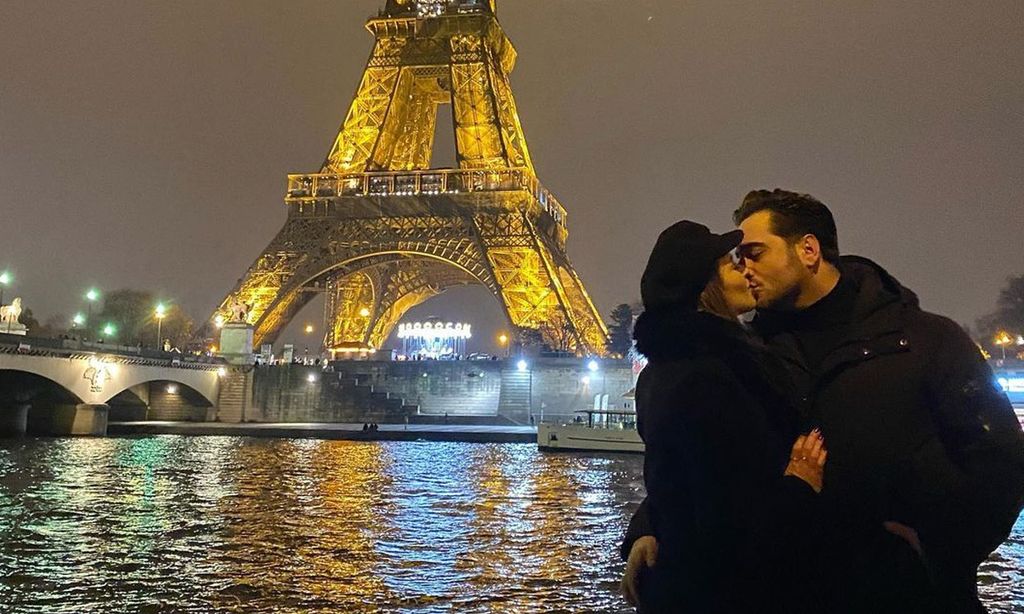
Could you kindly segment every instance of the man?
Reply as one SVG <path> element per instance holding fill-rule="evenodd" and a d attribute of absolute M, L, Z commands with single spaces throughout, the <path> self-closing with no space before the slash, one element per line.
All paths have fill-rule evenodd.
<path fill-rule="evenodd" d="M 813 197 L 782 190 L 749 192 L 733 217 L 745 235 L 736 255 L 759 306 L 752 327 L 788 366 L 795 383 L 795 401 L 807 426 L 821 427 L 829 453 L 822 495 L 830 527 L 825 552 L 835 584 L 829 612 L 984 612 L 976 593 L 976 567 L 1006 538 L 1024 503 L 1024 436 L 1005 395 L 996 389 L 991 372 L 970 338 L 952 320 L 920 310 L 916 296 L 875 263 L 859 257 L 840 257 L 835 223 L 828 208 Z M 631 524 L 622 552 L 630 557 L 624 588 L 635 591 L 636 568 L 656 563 L 656 541 L 648 535 L 643 507 Z"/>

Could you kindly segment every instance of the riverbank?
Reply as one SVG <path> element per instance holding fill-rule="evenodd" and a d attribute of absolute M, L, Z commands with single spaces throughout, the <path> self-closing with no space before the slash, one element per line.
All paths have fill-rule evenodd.
<path fill-rule="evenodd" d="M 170 434 L 193 436 L 207 436 L 211 435 L 271 438 L 306 438 L 340 440 L 381 441 L 427 441 L 485 443 L 536 443 L 536 428 L 529 426 L 495 426 L 485 425 L 383 424 L 375 431 L 363 431 L 363 424 L 353 423 L 239 423 L 152 421 L 136 421 L 132 422 L 110 422 L 107 429 L 107 435 L 137 435 Z"/>

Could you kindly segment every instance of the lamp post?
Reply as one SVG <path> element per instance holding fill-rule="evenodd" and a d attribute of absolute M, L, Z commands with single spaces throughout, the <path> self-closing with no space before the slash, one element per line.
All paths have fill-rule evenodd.
<path fill-rule="evenodd" d="M 3 295 L 5 288 L 11 281 L 12 277 L 8 271 L 3 271 L 0 275 L 0 306 L 4 306 L 3 299 Z"/>
<path fill-rule="evenodd" d="M 308 349 L 309 341 L 308 336 L 314 332 L 314 326 L 311 324 L 307 324 L 304 329 L 304 331 L 307 337 L 305 346 L 304 350 L 303 363 L 308 365 Z"/>
<path fill-rule="evenodd" d="M 11 274 L 7 271 L 3 271 L 5 272 L 0 273 L 0 307 L 4 306 L 3 297 L 4 290 L 7 285 L 11 282 L 12 278 Z M 6 332 L 9 333 L 10 331 L 10 318 L 6 325 Z"/>
<path fill-rule="evenodd" d="M 85 297 L 87 301 L 87 313 L 88 313 L 86 321 L 88 326 L 92 326 L 92 309 L 93 303 L 100 297 L 99 293 L 96 289 L 92 288 L 86 292 Z"/>
<path fill-rule="evenodd" d="M 162 321 L 166 315 L 166 306 L 162 303 L 158 303 L 155 308 L 154 314 L 158 324 L 157 339 L 157 349 L 160 350 L 162 346 Z"/>
<path fill-rule="evenodd" d="M 1010 335 L 1005 331 L 1000 331 L 996 336 L 994 340 L 995 345 L 1000 346 L 1002 353 L 1002 358 L 1005 362 L 1006 356 L 1006 346 L 1014 341 Z"/>
<path fill-rule="evenodd" d="M 509 338 L 504 332 L 498 336 L 499 345 L 503 348 L 506 359 L 509 355 L 508 350 L 508 342 Z"/>
<path fill-rule="evenodd" d="M 606 386 L 606 375 L 601 371 L 601 378 L 602 382 L 601 391 L 596 398 L 599 404 L 598 409 L 604 409 L 604 397 Z M 600 365 L 597 360 L 592 359 L 587 362 L 586 369 L 592 374 L 597 375 L 600 369 Z M 588 379 L 591 379 L 588 375 Z"/>
<path fill-rule="evenodd" d="M 528 413 L 531 425 L 533 425 L 532 398 L 532 369 L 525 359 L 520 359 L 517 363 L 517 370 L 520 372 L 527 372 L 528 376 Z"/>

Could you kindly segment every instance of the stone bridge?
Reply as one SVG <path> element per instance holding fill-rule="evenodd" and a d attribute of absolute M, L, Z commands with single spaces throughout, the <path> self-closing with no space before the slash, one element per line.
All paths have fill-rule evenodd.
<path fill-rule="evenodd" d="M 85 343 L 72 340 L 37 339 L 0 334 L 0 435 L 28 433 L 55 435 L 80 434 L 105 434 L 107 419 L 202 420 L 217 420 L 217 410 L 224 381 L 237 375 L 236 370 L 218 359 L 202 360 L 177 354 L 145 350 L 135 347 Z"/>

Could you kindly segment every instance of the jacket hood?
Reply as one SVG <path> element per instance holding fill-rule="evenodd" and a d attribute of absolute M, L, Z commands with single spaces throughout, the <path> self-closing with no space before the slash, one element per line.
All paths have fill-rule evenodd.
<path fill-rule="evenodd" d="M 915 292 L 904 286 L 881 266 L 868 258 L 851 255 L 840 257 L 840 267 L 842 274 L 852 280 L 858 290 L 855 310 L 858 316 L 864 317 L 894 302 L 898 302 L 908 307 L 919 308 L 919 300 Z"/>
<path fill-rule="evenodd" d="M 738 322 L 733 322 L 705 312 L 682 308 L 664 308 L 644 311 L 635 322 L 633 335 L 637 343 L 637 351 L 649 359 L 656 361 L 666 361 L 726 350 L 726 346 L 749 343 L 749 338 L 746 332 Z"/>

